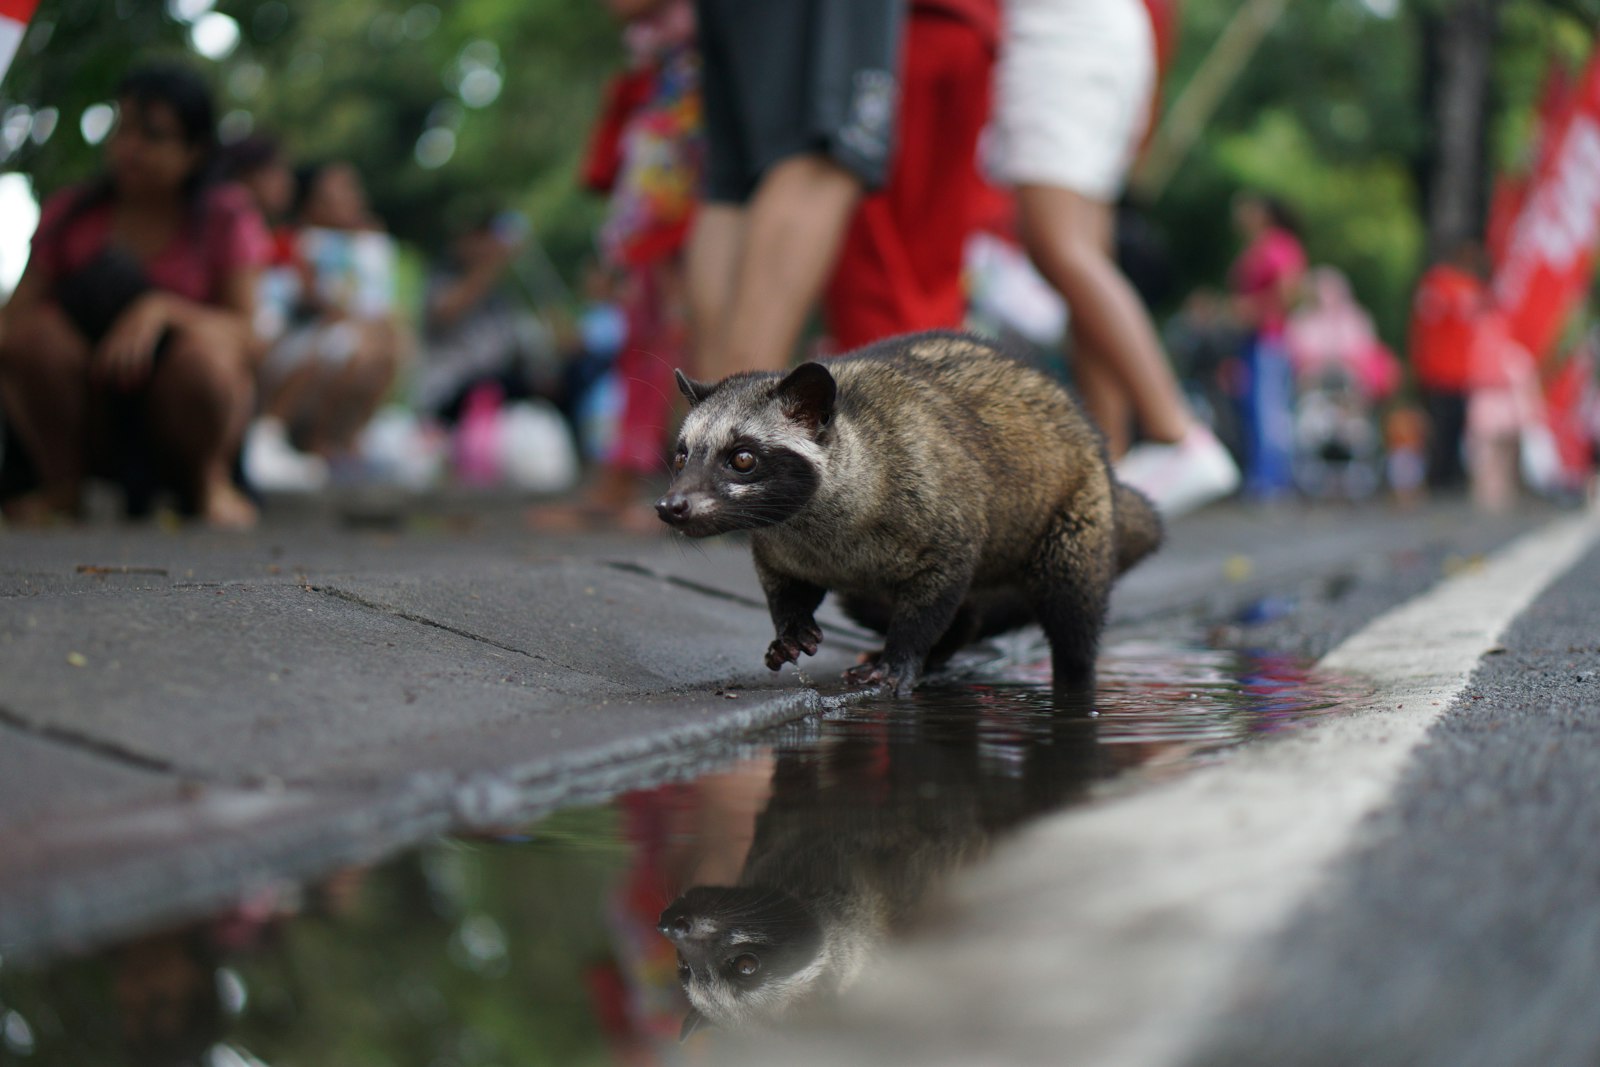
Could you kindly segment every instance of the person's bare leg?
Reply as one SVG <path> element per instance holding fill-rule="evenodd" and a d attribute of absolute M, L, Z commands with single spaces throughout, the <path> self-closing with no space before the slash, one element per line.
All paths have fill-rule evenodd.
<path fill-rule="evenodd" d="M 1108 452 L 1113 460 L 1120 458 L 1131 445 L 1134 415 L 1129 394 L 1104 354 L 1094 348 L 1094 340 L 1081 329 L 1082 320 L 1074 314 L 1069 320 L 1072 336 L 1072 374 L 1086 412 L 1105 437 Z M 1080 236 L 1110 255 L 1113 239 L 1110 213 L 1099 217 L 1090 215 L 1085 223 L 1087 230 Z"/>
<path fill-rule="evenodd" d="M 304 361 L 273 383 L 262 405 L 262 414 L 277 419 L 287 426 L 293 425 L 305 410 L 310 402 L 309 398 L 317 394 L 324 374 L 322 365 L 314 357 Z"/>
<path fill-rule="evenodd" d="M 822 155 L 804 155 L 782 160 L 765 174 L 749 206 L 739 270 L 717 349 L 719 359 L 732 370 L 781 370 L 788 365 L 796 339 L 831 272 L 854 209 L 864 190 L 859 178 Z"/>
<path fill-rule="evenodd" d="M 722 203 L 704 203 L 698 208 L 686 252 L 687 305 L 694 364 L 693 375 L 709 381 L 719 380 L 731 371 L 722 357 L 722 337 L 737 278 L 745 234 L 746 212 L 744 208 Z"/>
<path fill-rule="evenodd" d="M 254 387 L 243 350 L 218 338 L 178 332 L 169 343 L 169 349 L 151 376 L 148 401 L 149 424 L 158 444 L 194 496 L 201 518 L 210 525 L 227 528 L 244 528 L 253 525 L 257 517 L 255 508 L 232 483 L 232 466 L 254 404 Z"/>
<path fill-rule="evenodd" d="M 1170 444 L 1181 439 L 1195 422 L 1176 378 L 1166 360 L 1153 324 L 1136 291 L 1117 266 L 1110 250 L 1112 215 L 1110 206 L 1058 186 L 1022 185 L 1017 190 L 1022 235 L 1028 252 L 1044 277 L 1059 291 L 1070 307 L 1075 339 L 1084 358 L 1096 362 L 1120 385 L 1146 438 Z M 1113 428 L 1102 426 L 1110 439 Z"/>
<path fill-rule="evenodd" d="M 41 483 L 38 491 L 12 503 L 12 516 L 20 521 L 42 521 L 54 514 L 75 515 L 79 508 L 86 468 L 89 344 L 54 308 L 44 308 L 10 323 L 0 350 L 0 396 L 7 415 L 33 462 Z"/>
<path fill-rule="evenodd" d="M 313 441 L 319 450 L 328 453 L 346 452 L 352 449 L 359 434 L 371 419 L 386 396 L 397 374 L 400 360 L 396 338 L 385 323 L 364 321 L 360 326 L 356 348 L 342 366 L 325 378 L 313 424 Z"/>
<path fill-rule="evenodd" d="M 1127 392 L 1101 355 L 1091 351 L 1082 339 L 1074 337 L 1072 373 L 1084 409 L 1104 436 L 1108 452 L 1113 460 L 1120 458 L 1130 447 L 1133 414 Z"/>

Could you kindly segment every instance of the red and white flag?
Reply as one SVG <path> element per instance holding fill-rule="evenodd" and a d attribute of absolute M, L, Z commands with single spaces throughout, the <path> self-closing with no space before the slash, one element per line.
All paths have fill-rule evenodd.
<path fill-rule="evenodd" d="M 0 0 L 0 81 L 4 77 L 21 43 L 29 21 L 37 5 L 37 0 Z"/>
<path fill-rule="evenodd" d="M 1513 336 L 1538 359 L 1549 358 L 1575 306 L 1580 302 L 1592 278 L 1600 229 L 1600 51 L 1598 47 L 1561 113 L 1548 127 L 1545 150 L 1508 238 L 1493 281 L 1496 301 L 1509 317 Z"/>

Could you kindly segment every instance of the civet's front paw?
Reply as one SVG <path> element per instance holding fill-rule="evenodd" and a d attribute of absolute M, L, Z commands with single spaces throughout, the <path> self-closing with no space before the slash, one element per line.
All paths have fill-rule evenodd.
<path fill-rule="evenodd" d="M 764 660 L 768 668 L 775 671 L 780 670 L 785 663 L 798 663 L 801 654 L 815 655 L 822 639 L 822 632 L 813 620 L 786 627 L 769 646 Z"/>

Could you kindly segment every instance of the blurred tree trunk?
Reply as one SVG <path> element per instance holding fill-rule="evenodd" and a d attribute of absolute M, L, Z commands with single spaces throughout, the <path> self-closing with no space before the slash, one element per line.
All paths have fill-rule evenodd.
<path fill-rule="evenodd" d="M 1492 182 L 1488 146 L 1488 125 L 1496 32 L 1501 0 L 1445 0 L 1422 10 L 1425 112 L 1431 119 L 1432 136 L 1424 163 L 1422 184 L 1430 261 L 1439 258 L 1461 239 L 1483 237 Z"/>

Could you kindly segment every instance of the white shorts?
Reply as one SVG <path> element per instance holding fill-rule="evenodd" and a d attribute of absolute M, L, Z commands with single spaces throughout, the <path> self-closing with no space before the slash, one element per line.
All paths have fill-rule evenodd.
<path fill-rule="evenodd" d="M 1144 134 L 1156 78 L 1154 31 L 1142 0 L 1007 0 L 997 88 L 997 142 L 1000 176 L 1009 183 L 1061 186 L 1108 204 L 1118 199 Z"/>

